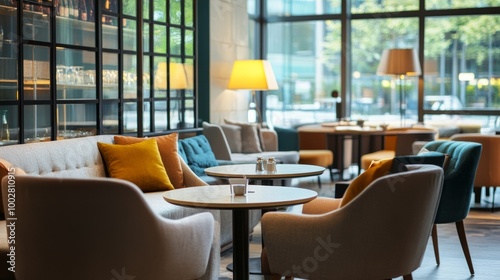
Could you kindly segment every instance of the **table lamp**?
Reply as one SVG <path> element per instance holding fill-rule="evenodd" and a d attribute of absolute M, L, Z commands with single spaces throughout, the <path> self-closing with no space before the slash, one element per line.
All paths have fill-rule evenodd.
<path fill-rule="evenodd" d="M 404 80 L 406 76 L 417 76 L 421 75 L 421 69 L 419 60 L 417 54 L 414 49 L 389 49 L 383 51 L 382 57 L 378 66 L 377 71 L 377 75 L 393 75 L 398 76 L 399 80 L 400 111 L 401 125 L 404 126 L 406 111 L 406 97 L 404 93 L 403 86 Z"/>
<path fill-rule="evenodd" d="M 258 123 L 262 125 L 262 117 L 257 101 L 255 91 L 259 91 L 278 90 L 278 85 L 270 63 L 265 60 L 238 60 L 234 62 L 228 86 L 228 89 L 252 90 L 252 98 L 255 103 Z"/>

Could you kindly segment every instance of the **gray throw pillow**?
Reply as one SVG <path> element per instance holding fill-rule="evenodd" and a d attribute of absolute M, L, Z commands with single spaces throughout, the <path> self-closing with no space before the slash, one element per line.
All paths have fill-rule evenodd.
<path fill-rule="evenodd" d="M 230 147 L 231 152 L 234 153 L 242 153 L 242 140 L 241 136 L 242 130 L 240 126 L 227 124 L 220 124 L 221 127 L 227 140 Z"/>
<path fill-rule="evenodd" d="M 262 149 L 260 137 L 260 129 L 258 124 L 254 123 L 242 123 L 230 121 L 226 119 L 224 123 L 239 126 L 241 129 L 241 141 L 242 145 L 241 152 L 244 153 L 260 153 L 263 151 Z"/>

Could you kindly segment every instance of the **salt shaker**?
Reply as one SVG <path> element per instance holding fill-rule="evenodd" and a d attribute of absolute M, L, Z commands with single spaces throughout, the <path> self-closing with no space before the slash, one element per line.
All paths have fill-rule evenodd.
<path fill-rule="evenodd" d="M 266 169 L 267 173 L 275 173 L 276 171 L 276 162 L 274 157 L 269 157 L 267 160 Z"/>
<path fill-rule="evenodd" d="M 264 165 L 264 160 L 262 156 L 258 156 L 257 158 L 256 165 L 256 172 L 263 172 L 265 170 Z"/>

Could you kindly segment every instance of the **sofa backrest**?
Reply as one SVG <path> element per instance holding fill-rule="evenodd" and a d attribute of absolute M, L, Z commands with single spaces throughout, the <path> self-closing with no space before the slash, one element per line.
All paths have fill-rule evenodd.
<path fill-rule="evenodd" d="M 86 137 L 56 141 L 33 143 L 0 147 L 0 158 L 4 159 L 19 168 L 23 169 L 27 174 L 34 175 L 62 177 L 106 177 L 105 168 L 100 153 L 97 146 L 97 142 L 113 143 L 113 135 L 99 135 Z"/>

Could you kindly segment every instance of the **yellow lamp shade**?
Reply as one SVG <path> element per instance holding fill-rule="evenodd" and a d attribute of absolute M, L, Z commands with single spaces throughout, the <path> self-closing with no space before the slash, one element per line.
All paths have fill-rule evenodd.
<path fill-rule="evenodd" d="M 262 60 L 239 60 L 234 62 L 232 71 L 228 86 L 228 89 L 235 89 L 258 90 L 274 90 L 278 89 L 278 85 L 272 69 L 271 65 L 268 61 Z"/>
<path fill-rule="evenodd" d="M 172 90 L 181 89 L 188 89 L 188 83 L 185 70 L 183 64 L 181 63 L 170 62 L 169 65 L 170 70 L 169 75 L 170 87 L 168 88 Z M 167 66 L 166 62 L 159 62 L 157 71 L 155 75 L 155 88 L 162 89 L 167 89 Z"/>

